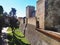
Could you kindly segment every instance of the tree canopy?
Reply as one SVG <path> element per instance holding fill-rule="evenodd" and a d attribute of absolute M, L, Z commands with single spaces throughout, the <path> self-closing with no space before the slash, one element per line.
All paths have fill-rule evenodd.
<path fill-rule="evenodd" d="M 3 8 L 4 7 L 0 6 L 0 14 L 3 14 Z"/>
<path fill-rule="evenodd" d="M 16 9 L 15 8 L 11 8 L 11 10 L 9 14 L 12 16 L 15 16 L 16 14 Z"/>

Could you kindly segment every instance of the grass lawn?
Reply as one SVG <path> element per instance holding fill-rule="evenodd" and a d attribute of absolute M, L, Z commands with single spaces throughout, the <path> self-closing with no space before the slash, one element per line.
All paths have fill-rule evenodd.
<path fill-rule="evenodd" d="M 22 33 L 18 28 L 16 30 L 15 28 L 14 37 L 11 29 L 12 28 L 8 28 L 7 33 L 8 38 L 9 42 L 8 40 L 9 45 L 30 45 L 30 44 L 27 40 Z"/>

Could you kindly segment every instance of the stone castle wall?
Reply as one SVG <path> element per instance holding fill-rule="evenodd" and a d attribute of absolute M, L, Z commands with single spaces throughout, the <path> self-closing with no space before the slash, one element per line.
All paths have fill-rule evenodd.
<path fill-rule="evenodd" d="M 45 9 L 45 0 L 40 0 L 37 2 L 37 6 L 36 15 L 38 22 L 39 20 L 40 28 L 44 29 L 44 21 Z"/>
<path fill-rule="evenodd" d="M 31 43 L 31 45 L 60 45 L 60 41 L 56 40 L 56 38 L 55 39 L 53 37 L 54 34 L 56 34 L 56 37 L 57 35 L 60 35 L 60 34 L 56 34 L 55 32 L 51 31 L 44 30 L 44 28 L 46 26 L 48 27 L 48 26 L 51 27 L 51 25 L 54 25 L 54 23 L 53 22 L 52 19 L 55 19 L 54 21 L 55 21 L 55 24 L 56 24 L 56 21 L 55 20 L 57 19 L 55 17 L 57 17 L 58 18 L 58 16 L 55 15 L 54 13 L 51 13 L 52 10 L 52 8 L 54 9 L 55 8 L 56 9 L 55 7 L 54 8 L 53 7 L 51 8 L 51 6 L 50 6 L 51 4 L 50 3 L 52 1 L 52 2 L 58 1 L 56 0 L 54 1 L 54 0 L 40 0 L 37 2 L 37 11 L 36 11 L 36 17 L 33 17 L 33 18 L 28 18 L 26 19 L 27 21 L 25 24 L 21 24 L 20 27 L 22 32 L 22 31 L 26 38 L 29 40 L 30 43 Z M 39 26 L 40 26 L 40 28 L 42 28 L 42 30 L 46 31 L 47 33 L 44 34 L 43 32 L 40 32 L 36 30 L 36 20 L 38 20 L 39 21 Z M 47 7 L 51 9 L 48 9 L 47 10 L 45 9 L 45 1 L 47 1 L 48 3 L 50 5 Z M 45 11 L 48 11 L 49 10 L 49 12 L 47 12 L 48 15 L 45 14 Z M 51 35 L 49 37 L 48 32 L 49 34 L 53 34 L 52 36 Z M 50 23 L 50 19 L 52 21 L 52 23 Z M 48 23 L 45 25 L 45 21 Z M 54 16 L 53 17 L 51 17 L 54 14 Z M 26 24 L 28 25 L 26 26 Z M 24 31 L 26 32 L 24 33 Z M 52 14 L 50 15 L 50 14 Z M 53 12 L 54 12 L 54 11 Z M 59 12 L 59 11 L 58 11 Z M 55 17 L 54 17 L 55 16 Z M 46 18 L 45 17 L 46 17 Z M 54 17 L 54 18 L 53 18 Z M 47 20 L 48 19 L 48 20 Z M 26 27 L 25 26 L 26 26 Z M 52 26 L 53 27 L 53 26 Z M 41 30 L 41 29 L 40 29 Z M 52 32 L 53 32 L 53 33 Z M 60 38 L 59 39 L 60 39 Z"/>
<path fill-rule="evenodd" d="M 25 26 L 27 24 L 21 24 L 20 27 L 21 30 L 30 43 L 32 45 L 60 45 L 60 42 L 57 40 L 56 40 L 53 38 L 45 34 L 43 34 L 43 33 L 36 30 L 36 22 L 35 17 L 33 18 L 29 18 L 27 22 L 28 22 L 27 25 L 26 29 Z M 50 31 L 46 31 L 49 33 Z M 53 35 L 55 33 L 54 31 Z M 24 32 L 25 30 L 25 34 Z M 34 20 L 34 21 L 33 22 L 33 20 Z M 42 30 L 43 30 L 43 29 L 42 28 Z M 52 33 L 53 32 L 51 32 L 51 33 Z"/>
<path fill-rule="evenodd" d="M 36 21 L 35 17 L 30 17 L 32 18 L 28 18 L 28 24 L 30 24 L 36 26 Z"/>

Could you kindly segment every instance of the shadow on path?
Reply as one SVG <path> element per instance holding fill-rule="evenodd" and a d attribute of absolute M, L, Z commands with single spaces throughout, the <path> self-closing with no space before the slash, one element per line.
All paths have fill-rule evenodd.
<path fill-rule="evenodd" d="M 9 45 L 30 45 L 30 44 L 27 44 L 21 41 L 21 39 L 19 39 L 19 38 L 24 38 L 24 36 L 23 37 L 21 37 L 14 33 L 14 36 L 9 34 L 7 35 L 7 38 L 8 38 L 9 42 L 8 41 Z M 18 39 L 17 37 L 19 37 Z M 17 36 L 17 37 L 16 37 Z"/>
<path fill-rule="evenodd" d="M 17 37 L 24 38 L 26 36 L 19 36 L 15 33 L 13 34 L 17 36 Z"/>

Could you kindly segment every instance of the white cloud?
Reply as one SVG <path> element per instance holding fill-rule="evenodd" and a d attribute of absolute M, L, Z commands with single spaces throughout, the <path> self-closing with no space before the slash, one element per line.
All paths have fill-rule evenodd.
<path fill-rule="evenodd" d="M 16 14 L 18 18 L 19 17 L 25 17 L 25 13 L 23 12 L 19 12 L 18 10 Z"/>

